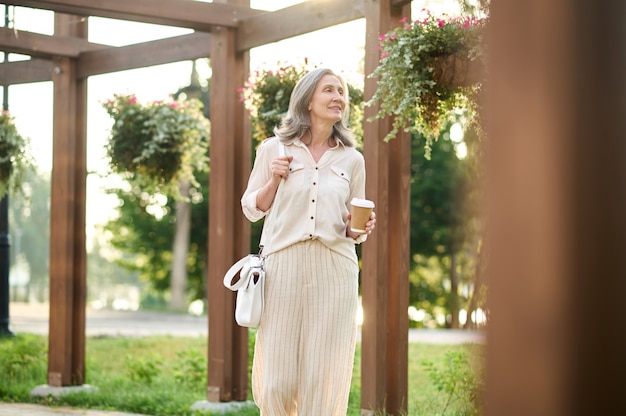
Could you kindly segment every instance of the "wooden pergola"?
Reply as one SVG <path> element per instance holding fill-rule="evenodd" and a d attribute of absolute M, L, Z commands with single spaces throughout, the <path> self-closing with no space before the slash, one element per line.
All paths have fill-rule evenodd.
<path fill-rule="evenodd" d="M 210 57 L 212 67 L 211 120 L 209 240 L 221 242 L 209 245 L 208 299 L 209 309 L 208 372 L 207 400 L 214 402 L 246 400 L 248 395 L 248 332 L 233 321 L 234 295 L 223 287 L 222 278 L 231 263 L 248 252 L 250 225 L 237 209 L 250 169 L 250 124 L 236 91 L 249 74 L 249 50 L 255 47 L 361 18 L 366 18 L 365 73 L 371 73 L 378 63 L 378 36 L 398 23 L 401 17 L 410 15 L 410 0 L 310 0 L 272 13 L 251 9 L 247 0 L 216 0 L 212 3 L 186 0 L 12 0 L 3 4 L 55 11 L 55 32 L 52 36 L 0 28 L 0 51 L 30 55 L 30 60 L 0 64 L 0 84 L 7 87 L 13 84 L 54 81 L 53 153 L 50 246 L 50 304 L 48 382 L 50 386 L 83 385 L 85 380 L 86 259 L 85 238 L 87 95 L 87 80 L 89 76 L 179 61 Z M 362 368 L 367 370 L 362 381 L 362 403 L 363 415 L 385 408 L 393 415 L 407 410 L 407 385 L 409 218 L 410 143 L 406 133 L 388 145 L 380 140 L 390 129 L 389 119 L 366 123 L 364 137 L 364 151 L 367 162 L 367 196 L 377 202 L 377 230 L 363 247 L 362 293 L 365 316 L 362 333 Z M 195 30 L 192 34 L 121 47 L 88 43 L 88 15 L 188 28 Z M 365 97 L 371 96 L 376 88 L 375 79 L 365 79 Z M 366 117 L 377 112 L 373 107 L 366 109 Z"/>
<path fill-rule="evenodd" d="M 489 35 L 488 85 L 484 116 L 489 137 L 487 153 L 487 186 L 489 321 L 485 401 L 486 416 L 573 416 L 626 414 L 625 390 L 626 356 L 624 297 L 626 286 L 623 261 L 626 244 L 626 96 L 624 78 L 626 71 L 625 2 L 565 0 L 492 1 Z M 232 319 L 233 298 L 221 287 L 221 278 L 230 262 L 248 251 L 248 226 L 235 209 L 249 169 L 249 127 L 235 91 L 247 74 L 248 50 L 255 46 L 362 17 L 366 18 L 366 74 L 377 65 L 377 35 L 395 25 L 399 16 L 409 14 L 409 2 L 385 0 L 313 0 L 269 14 L 250 10 L 243 1 L 203 3 L 186 0 L 24 0 L 4 3 L 55 10 L 60 23 L 76 20 L 69 15 L 112 17 L 194 28 L 196 34 L 115 49 L 86 42 L 87 21 L 74 25 L 59 24 L 54 37 L 0 29 L 0 50 L 30 54 L 31 61 L 0 64 L 0 85 L 53 80 L 54 84 L 54 148 L 52 182 L 50 283 L 49 384 L 56 386 L 78 385 L 84 382 L 85 302 L 85 162 L 86 78 L 90 75 L 174 61 L 211 56 L 213 69 L 210 228 L 210 238 L 222 242 L 210 246 L 208 400 L 213 401 L 243 400 L 246 396 L 246 331 L 236 327 Z M 401 138 L 386 144 L 379 142 L 388 130 L 389 121 L 376 121 L 365 125 L 364 149 L 368 173 L 367 195 L 377 202 L 378 229 L 363 248 L 363 297 L 365 312 L 362 345 L 362 406 L 365 416 L 380 408 L 397 415 L 407 408 L 406 262 L 408 251 L 408 140 Z M 372 95 L 375 79 L 365 83 L 365 98 Z"/>

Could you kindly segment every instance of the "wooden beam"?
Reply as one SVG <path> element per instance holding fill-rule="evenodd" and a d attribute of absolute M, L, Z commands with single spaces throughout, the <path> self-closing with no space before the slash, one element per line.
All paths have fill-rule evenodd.
<path fill-rule="evenodd" d="M 85 232 L 86 184 L 86 118 L 87 80 L 76 80 L 76 59 L 60 57 L 53 61 L 58 71 L 53 71 L 54 95 L 53 154 L 51 210 L 50 215 L 50 305 L 48 363 L 48 384 L 56 387 L 83 384 L 85 377 L 86 262 Z M 56 14 L 55 21 L 64 34 L 87 38 L 87 22 L 82 22 L 78 25 L 65 24 L 72 16 Z"/>
<path fill-rule="evenodd" d="M 0 49 L 8 52 L 49 57 L 58 56 L 79 57 L 78 63 L 77 76 L 82 78 L 94 75 L 201 58 L 210 56 L 210 34 L 201 32 L 119 47 L 90 43 L 85 40 L 66 36 L 51 36 L 19 31 L 16 40 L 12 30 L 0 28 Z M 7 85 L 51 80 L 52 65 L 49 60 L 35 59 L 32 60 L 0 64 L 0 81 Z"/>
<path fill-rule="evenodd" d="M 236 27 L 241 20 L 255 15 L 262 12 L 248 8 L 229 4 L 209 3 L 192 0 L 109 0 L 105 1 L 99 0 L 6 0 L 4 4 L 28 7 L 84 16 L 95 16 L 172 26 L 191 28 L 195 30 L 208 32 L 213 27 L 219 26 L 228 27 Z"/>
<path fill-rule="evenodd" d="M 210 43 L 211 35 L 203 32 L 196 33 L 121 47 L 112 47 L 82 54 L 79 59 L 78 76 L 82 77 L 157 65 L 188 60 L 193 60 L 210 56 Z"/>
<path fill-rule="evenodd" d="M 268 12 L 241 20 L 239 27 L 237 45 L 237 50 L 241 51 L 322 29 L 364 17 L 363 6 L 366 0 L 309 0 L 296 5 L 272 12 Z"/>
<path fill-rule="evenodd" d="M 403 131 L 390 144 L 381 140 L 391 129 L 391 119 L 387 117 L 366 123 L 364 131 L 364 153 L 367 171 L 366 196 L 376 202 L 377 220 L 376 232 L 372 234 L 362 248 L 362 296 L 364 312 L 364 321 L 362 330 L 361 391 L 361 415 L 372 416 L 382 409 L 393 415 L 406 414 L 408 398 L 408 318 L 409 226 L 410 136 Z M 410 4 L 402 8 L 392 7 L 392 0 L 382 0 L 368 3 L 366 9 L 366 40 L 365 73 L 372 73 L 379 63 L 379 34 L 386 32 L 398 23 L 402 15 L 410 15 Z M 376 91 L 376 79 L 366 77 L 364 94 L 367 101 Z M 364 108 L 366 121 L 378 111 L 379 105 Z"/>
<path fill-rule="evenodd" d="M 234 308 L 235 294 L 223 287 L 223 277 L 230 265 L 249 252 L 250 225 L 238 208 L 250 168 L 251 145 L 249 133 L 243 134 L 243 115 L 245 110 L 236 90 L 245 82 L 248 70 L 246 55 L 235 52 L 235 29 L 222 28 L 213 32 L 211 40 L 212 59 L 211 98 L 211 138 L 210 155 L 211 163 L 209 213 L 209 257 L 208 288 L 209 322 L 207 399 L 212 402 L 234 401 L 245 401 L 248 395 L 248 329 L 240 327 L 234 321 Z"/>
<path fill-rule="evenodd" d="M 626 144 L 624 138 L 626 105 L 623 78 L 626 68 L 626 40 L 622 34 L 626 2 L 595 2 L 530 0 L 522 2 L 492 2 L 490 27 L 487 102 L 487 200 L 489 317 L 487 345 L 486 415 L 529 416 L 626 415 L 625 387 L 626 355 L 624 296 L 626 285 L 623 260 L 626 243 Z"/>
<path fill-rule="evenodd" d="M 52 36 L 25 31 L 21 31 L 5 28 L 0 28 L 0 50 L 11 53 L 16 53 L 28 55 L 35 57 L 41 57 L 50 58 L 54 56 L 77 58 L 81 52 L 105 48 L 108 46 L 90 43 L 85 39 L 80 39 L 73 37 L 56 35 Z"/>
<path fill-rule="evenodd" d="M 30 60 L 10 62 L 0 64 L 0 83 L 4 85 L 11 85 L 36 82 L 51 81 L 54 65 L 51 60 L 41 59 L 32 59 Z"/>

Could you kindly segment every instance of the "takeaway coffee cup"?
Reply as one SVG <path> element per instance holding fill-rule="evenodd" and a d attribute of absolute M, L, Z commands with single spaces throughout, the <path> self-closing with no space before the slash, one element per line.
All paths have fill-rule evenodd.
<path fill-rule="evenodd" d="M 375 205 L 372 201 L 366 199 L 354 198 L 351 201 L 351 231 L 358 233 L 366 233 L 365 226 L 369 219 L 372 211 Z"/>

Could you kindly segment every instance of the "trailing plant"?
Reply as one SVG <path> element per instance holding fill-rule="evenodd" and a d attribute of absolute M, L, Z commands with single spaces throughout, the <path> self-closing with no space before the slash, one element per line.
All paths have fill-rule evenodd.
<path fill-rule="evenodd" d="M 455 111 L 464 110 L 470 121 L 475 121 L 478 109 L 477 96 L 481 86 L 484 49 L 483 34 L 488 19 L 471 16 L 452 17 L 445 15 L 436 18 L 424 9 L 420 18 L 410 23 L 406 18 L 400 20 L 401 25 L 380 36 L 380 65 L 368 76 L 378 79 L 377 89 L 366 106 L 380 105 L 378 111 L 371 120 L 390 116 L 394 117 L 391 131 L 385 137 L 386 142 L 395 137 L 400 130 L 415 131 L 425 136 L 427 149 L 439 135 L 440 126 L 454 115 Z"/>
<path fill-rule="evenodd" d="M 8 111 L 3 111 L 0 115 L 0 198 L 4 197 L 9 191 L 21 191 L 24 183 L 30 171 L 34 171 L 34 162 L 30 153 L 30 144 L 28 139 L 20 135 L 14 123 L 14 119 Z"/>
<path fill-rule="evenodd" d="M 246 108 L 250 112 L 253 138 L 258 142 L 272 136 L 274 127 L 278 126 L 282 117 L 287 113 L 291 94 L 298 80 L 311 70 L 317 68 L 305 59 L 303 64 L 295 65 L 278 63 L 278 69 L 263 69 L 252 72 L 244 87 L 239 88 L 240 97 Z M 350 126 L 357 138 L 362 137 L 363 128 L 362 124 L 363 118 L 363 91 L 348 83 L 348 89 L 350 117 Z"/>
<path fill-rule="evenodd" d="M 102 104 L 114 121 L 106 147 L 107 155 L 110 160 L 110 167 L 113 172 L 121 174 L 125 179 L 136 183 L 147 193 L 161 193 L 175 197 L 180 197 L 178 189 L 180 181 L 189 181 L 195 187 L 200 187 L 193 173 L 208 170 L 209 123 L 202 113 L 202 104 L 199 100 L 193 99 L 182 101 L 156 101 L 146 104 L 139 103 L 135 95 L 116 95 Z"/>

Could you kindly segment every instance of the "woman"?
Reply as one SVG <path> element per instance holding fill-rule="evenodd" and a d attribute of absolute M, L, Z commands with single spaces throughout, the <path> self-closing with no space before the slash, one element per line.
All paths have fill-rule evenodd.
<path fill-rule="evenodd" d="M 354 139 L 345 124 L 348 117 L 348 89 L 343 79 L 328 69 L 316 69 L 305 75 L 296 85 L 291 96 L 288 112 L 274 132 L 276 136 L 265 140 L 259 147 L 246 190 L 241 201 L 244 214 L 252 221 L 257 221 L 272 210 L 276 210 L 264 225 L 263 237 L 266 260 L 265 307 L 257 335 L 253 365 L 252 384 L 254 398 L 263 416 L 346 416 L 357 329 L 356 318 L 358 299 L 358 264 L 354 244 L 364 242 L 375 226 L 375 213 L 368 220 L 365 234 L 359 235 L 350 230 L 349 202 L 353 197 L 364 198 L 365 186 L 365 169 L 363 156 L 354 148 Z M 278 150 L 284 144 L 284 157 Z"/>

